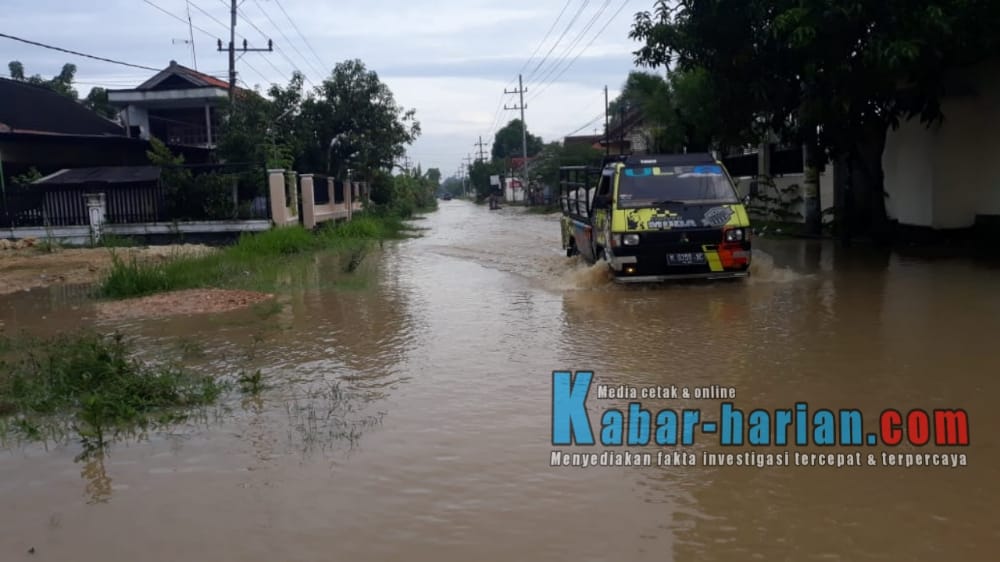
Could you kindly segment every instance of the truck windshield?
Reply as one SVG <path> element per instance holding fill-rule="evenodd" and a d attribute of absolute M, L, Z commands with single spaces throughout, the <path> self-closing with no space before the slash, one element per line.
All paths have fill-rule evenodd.
<path fill-rule="evenodd" d="M 620 176 L 618 191 L 618 204 L 620 208 L 639 208 L 657 204 L 676 203 L 734 203 L 738 202 L 735 190 L 719 165 L 702 165 L 698 166 L 654 167 L 626 168 Z"/>

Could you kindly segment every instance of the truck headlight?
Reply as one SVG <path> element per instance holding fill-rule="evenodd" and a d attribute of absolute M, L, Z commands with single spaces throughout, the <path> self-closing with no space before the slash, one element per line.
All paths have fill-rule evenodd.
<path fill-rule="evenodd" d="M 745 233 L 743 228 L 736 228 L 725 231 L 725 242 L 739 242 L 745 240 Z"/>
<path fill-rule="evenodd" d="M 639 234 L 625 234 L 622 239 L 624 246 L 635 246 L 639 244 Z"/>

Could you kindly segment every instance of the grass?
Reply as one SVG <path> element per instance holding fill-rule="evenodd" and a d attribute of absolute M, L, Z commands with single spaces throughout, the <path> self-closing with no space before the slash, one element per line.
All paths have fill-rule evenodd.
<path fill-rule="evenodd" d="M 299 226 L 278 228 L 255 234 L 244 234 L 237 243 L 212 254 L 197 256 L 177 256 L 166 262 L 142 261 L 133 256 L 127 259 L 113 253 L 112 266 L 100 283 L 98 293 L 101 298 L 129 298 L 176 290 L 209 287 L 232 287 L 247 288 L 257 282 L 275 278 L 279 272 L 285 269 L 289 257 L 308 255 L 318 251 L 335 251 L 345 256 L 343 271 L 350 273 L 358 269 L 373 242 L 405 238 L 408 228 L 402 219 L 389 215 L 364 214 L 342 223 L 326 223 L 313 233 Z"/>
<path fill-rule="evenodd" d="M 22 338 L 2 346 L 4 361 L 0 362 L 0 437 L 14 436 L 22 439 L 41 440 L 65 434 L 67 429 L 77 434 L 85 445 L 101 449 L 109 438 L 159 424 L 173 423 L 185 419 L 189 410 L 214 403 L 225 387 L 210 377 L 193 374 L 175 366 L 147 364 L 134 358 L 131 344 L 118 334 L 106 336 L 86 331 L 47 339 Z"/>

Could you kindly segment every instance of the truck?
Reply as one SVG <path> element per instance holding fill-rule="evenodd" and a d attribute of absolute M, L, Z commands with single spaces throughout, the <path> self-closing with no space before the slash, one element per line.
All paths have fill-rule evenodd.
<path fill-rule="evenodd" d="M 559 169 L 559 196 L 561 211 L 562 244 L 567 256 L 580 256 L 589 263 L 606 262 L 617 283 L 659 282 L 683 279 L 739 279 L 749 276 L 751 259 L 751 228 L 745 202 L 739 198 L 732 179 L 722 162 L 709 153 L 634 155 L 607 157 L 601 166 L 564 166 Z"/>

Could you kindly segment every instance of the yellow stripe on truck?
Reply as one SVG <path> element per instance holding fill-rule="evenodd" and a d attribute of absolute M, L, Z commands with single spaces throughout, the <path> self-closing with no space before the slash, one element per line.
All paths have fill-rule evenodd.
<path fill-rule="evenodd" d="M 710 249 L 710 246 L 703 246 L 703 251 L 707 262 L 712 272 L 720 272 L 724 270 L 722 263 L 717 251 L 714 249 Z"/>

